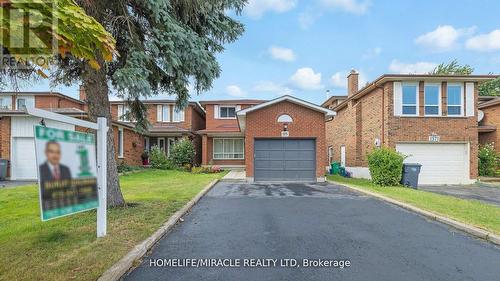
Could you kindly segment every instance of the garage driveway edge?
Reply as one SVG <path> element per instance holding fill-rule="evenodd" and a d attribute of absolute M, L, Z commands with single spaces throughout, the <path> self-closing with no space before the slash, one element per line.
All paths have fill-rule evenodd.
<path fill-rule="evenodd" d="M 421 209 L 409 204 L 381 195 L 377 193 L 365 190 L 352 185 L 337 182 L 329 180 L 327 181 L 334 184 L 345 186 L 358 192 L 372 196 L 387 202 L 398 206 L 408 210 L 445 224 L 452 227 L 465 232 L 476 237 L 486 240 L 496 245 L 500 245 L 500 236 L 494 234 L 474 226 L 463 223 L 444 216 L 438 215 L 434 213 Z"/>
<path fill-rule="evenodd" d="M 98 281 L 114 281 L 118 280 L 133 267 L 135 262 L 144 256 L 148 250 L 152 248 L 158 240 L 159 240 L 173 228 L 177 223 L 206 193 L 212 189 L 219 180 L 215 179 L 207 185 L 193 198 L 180 209 L 176 212 L 152 235 L 137 245 L 121 259 L 102 274 L 98 279 Z"/>

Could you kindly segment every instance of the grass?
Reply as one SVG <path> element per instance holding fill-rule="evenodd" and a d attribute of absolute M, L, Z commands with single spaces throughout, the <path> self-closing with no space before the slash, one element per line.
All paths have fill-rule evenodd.
<path fill-rule="evenodd" d="M 383 187 L 377 186 L 370 181 L 365 179 L 344 178 L 338 175 L 329 175 L 328 179 L 338 183 L 342 183 L 354 186 L 370 191 L 378 193 L 399 201 L 410 204 L 416 207 L 438 214 L 445 216 L 449 218 L 481 228 L 496 234 L 500 234 L 500 208 L 493 205 L 480 202 L 476 200 L 466 200 L 450 196 L 442 195 L 430 192 L 397 186 L 393 187 Z"/>
<path fill-rule="evenodd" d="M 117 261 L 138 243 L 151 235 L 157 228 L 208 184 L 212 180 L 223 176 L 225 174 L 194 174 L 177 171 L 150 170 L 120 177 L 122 191 L 129 207 L 115 208 L 108 210 L 108 235 L 100 239 L 96 239 L 96 210 L 82 213 L 42 223 L 40 218 L 37 186 L 33 185 L 0 190 L 0 280 L 96 280 L 106 269 Z"/>

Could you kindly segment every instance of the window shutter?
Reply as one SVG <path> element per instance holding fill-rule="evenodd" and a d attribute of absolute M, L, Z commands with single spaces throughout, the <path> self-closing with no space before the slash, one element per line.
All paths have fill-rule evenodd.
<path fill-rule="evenodd" d="M 162 105 L 157 105 L 157 120 L 158 122 L 162 121 Z"/>
<path fill-rule="evenodd" d="M 474 91 L 474 83 L 467 83 L 465 84 L 466 98 L 466 116 L 474 116 L 475 114 L 475 110 Z"/>
<path fill-rule="evenodd" d="M 35 106 L 35 101 L 34 97 L 27 97 L 26 100 L 26 108 L 34 108 Z"/>
<path fill-rule="evenodd" d="M 240 111 L 241 109 L 241 105 L 236 105 L 236 111 Z"/>
<path fill-rule="evenodd" d="M 215 119 L 219 119 L 219 105 L 214 105 L 214 117 Z"/>
<path fill-rule="evenodd" d="M 401 116 L 402 114 L 402 83 L 400 82 L 394 82 L 393 85 L 393 91 L 394 97 L 393 101 L 394 111 L 394 116 Z"/>
<path fill-rule="evenodd" d="M 117 115 L 118 120 L 121 120 L 122 119 L 123 111 L 123 105 L 119 104 L 117 107 L 117 113 L 118 117 Z"/>

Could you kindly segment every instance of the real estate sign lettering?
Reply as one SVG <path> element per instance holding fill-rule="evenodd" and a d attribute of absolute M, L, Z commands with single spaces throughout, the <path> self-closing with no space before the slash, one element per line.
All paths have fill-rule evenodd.
<path fill-rule="evenodd" d="M 35 126 L 35 139 L 36 157 L 38 170 L 41 216 L 42 221 L 48 220 L 88 210 L 97 208 L 99 204 L 98 202 L 97 181 L 96 175 L 97 171 L 95 141 L 95 136 L 92 134 L 58 129 L 41 126 Z"/>

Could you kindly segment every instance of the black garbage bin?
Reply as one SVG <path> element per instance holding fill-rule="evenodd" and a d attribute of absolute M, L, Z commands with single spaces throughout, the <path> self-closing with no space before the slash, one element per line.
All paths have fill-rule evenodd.
<path fill-rule="evenodd" d="M 417 189 L 418 185 L 418 179 L 420 171 L 422 165 L 417 163 L 406 163 L 404 164 L 403 165 L 403 173 L 402 177 L 401 184 Z"/>
<path fill-rule="evenodd" d="M 8 159 L 0 159 L 0 180 L 5 180 L 7 176 Z"/>

